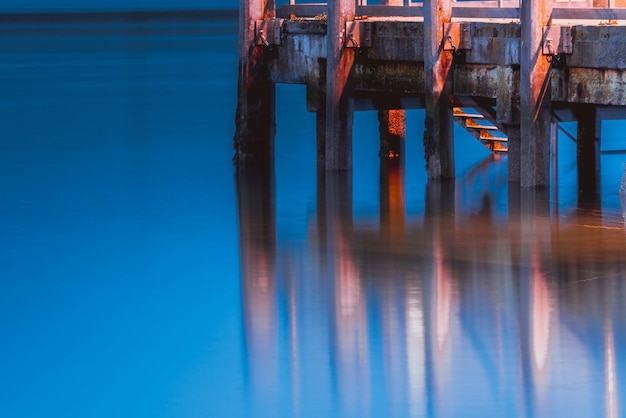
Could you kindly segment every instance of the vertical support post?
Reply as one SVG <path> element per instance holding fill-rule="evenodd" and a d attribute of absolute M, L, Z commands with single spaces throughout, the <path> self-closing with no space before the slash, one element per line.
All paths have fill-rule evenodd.
<path fill-rule="evenodd" d="M 574 108 L 574 113 L 578 122 L 577 135 L 578 197 L 579 205 L 586 206 L 590 205 L 596 209 L 600 202 L 599 186 L 600 184 L 600 154 L 601 120 L 597 117 L 596 108 L 593 104 L 577 104 Z"/>
<path fill-rule="evenodd" d="M 551 102 L 551 89 L 550 84 L 551 64 L 542 53 L 543 27 L 550 25 L 553 0 L 528 0 L 521 3 L 521 32 L 520 81 L 521 145 L 520 165 L 521 169 L 521 187 L 549 187 Z"/>
<path fill-rule="evenodd" d="M 402 155 L 406 136 L 406 115 L 405 110 L 401 109 L 381 110 L 378 113 L 380 144 L 379 156 L 393 158 Z"/>
<path fill-rule="evenodd" d="M 327 31 L 326 93 L 326 101 L 325 112 L 326 116 L 325 159 L 325 169 L 330 170 L 348 170 L 352 168 L 352 130 L 354 106 L 350 83 L 350 77 L 355 55 L 355 48 L 345 48 L 345 25 L 346 21 L 355 19 L 355 0 L 330 0 L 328 4 Z"/>
<path fill-rule="evenodd" d="M 427 172 L 430 179 L 454 178 L 453 114 L 448 102 L 448 94 L 452 88 L 452 74 L 451 70 L 453 57 L 451 51 L 444 51 L 443 46 L 446 41 L 444 31 L 444 23 L 450 23 L 452 15 L 452 6 L 450 0 L 424 0 L 423 6 L 424 12 L 424 69 L 426 118 L 425 116 L 424 145 Z"/>
<path fill-rule="evenodd" d="M 257 20 L 275 17 L 275 0 L 240 0 L 239 15 L 239 36 L 238 95 L 237 108 L 235 117 L 236 131 L 234 137 L 234 144 L 235 154 L 233 159 L 235 163 L 269 164 L 273 157 L 275 126 L 275 88 L 274 83 L 270 81 L 268 68 L 269 52 L 268 47 L 256 45 L 255 25 Z"/>

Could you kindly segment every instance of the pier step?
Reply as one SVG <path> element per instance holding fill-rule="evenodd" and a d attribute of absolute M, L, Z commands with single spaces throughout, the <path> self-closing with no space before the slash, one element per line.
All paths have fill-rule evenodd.
<path fill-rule="evenodd" d="M 469 133 L 483 144 L 487 148 L 493 152 L 504 152 L 508 151 L 508 137 L 496 126 L 487 120 L 483 114 L 473 108 L 459 107 L 453 107 L 454 120 L 460 125 Z"/>
<path fill-rule="evenodd" d="M 485 117 L 481 114 L 476 112 L 471 109 L 458 107 L 454 107 L 453 109 L 453 113 L 454 117 L 461 117 L 477 119 L 482 119 Z"/>

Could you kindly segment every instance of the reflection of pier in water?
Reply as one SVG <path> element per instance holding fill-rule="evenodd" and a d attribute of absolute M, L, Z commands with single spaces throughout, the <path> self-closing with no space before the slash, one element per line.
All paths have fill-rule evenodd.
<path fill-rule="evenodd" d="M 350 173 L 324 173 L 318 179 L 317 213 L 304 244 L 281 245 L 276 236 L 273 175 L 239 168 L 238 183 L 242 277 L 242 303 L 250 381 L 268 394 L 259 407 L 290 398 L 295 411 L 307 410 L 311 392 L 334 412 L 358 417 L 384 403 L 394 416 L 438 416 L 487 408 L 520 416 L 555 416 L 555 409 L 594 417 L 602 407 L 608 416 L 617 416 L 624 388 L 619 370 L 626 319 L 626 288 L 621 279 L 626 271 L 626 239 L 621 219 L 613 225 L 600 225 L 591 213 L 582 211 L 559 223 L 552 219 L 546 191 L 522 190 L 521 199 L 509 202 L 508 222 L 496 221 L 485 202 L 483 211 L 462 215 L 455 205 L 455 182 L 429 182 L 425 197 L 426 207 L 421 223 L 405 218 L 401 167 L 381 166 L 380 228 L 360 227 L 352 212 L 352 189 Z"/>

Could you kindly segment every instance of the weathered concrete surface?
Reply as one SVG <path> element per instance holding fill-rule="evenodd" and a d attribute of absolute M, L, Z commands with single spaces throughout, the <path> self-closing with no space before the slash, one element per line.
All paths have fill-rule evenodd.
<path fill-rule="evenodd" d="M 273 47 L 277 52 L 271 62 L 270 71 L 272 81 L 281 83 L 318 84 L 320 75 L 320 58 L 326 58 L 326 27 L 326 22 L 314 21 L 284 21 L 282 31 L 281 44 Z"/>
<path fill-rule="evenodd" d="M 519 96 L 519 67 L 500 67 L 494 64 L 475 64 L 473 65 L 460 65 L 454 68 L 454 94 L 492 98 L 497 98 L 505 94 L 504 89 L 511 95 Z M 510 82 L 517 82 L 517 84 L 500 84 Z"/>
<path fill-rule="evenodd" d="M 552 100 L 571 103 L 585 103 L 622 106 L 626 105 L 626 26 L 576 26 L 572 27 L 573 45 L 572 54 L 564 57 L 565 62 L 561 69 L 553 69 L 552 82 Z"/>
<path fill-rule="evenodd" d="M 424 62 L 424 43 L 419 41 L 424 38 L 424 23 L 407 21 L 398 22 L 382 21 L 369 22 L 372 28 L 372 46 L 363 50 L 368 58 L 374 60 L 384 60 L 407 61 Z"/>
<path fill-rule="evenodd" d="M 444 51 L 444 24 L 451 22 L 452 12 L 451 2 L 446 0 L 425 0 L 423 4 L 424 10 L 424 76 L 426 113 L 424 134 L 423 138 L 427 173 L 430 179 L 447 179 L 454 178 L 453 118 L 448 96 L 453 90 L 452 84 L 453 82 L 451 69 L 453 62 L 453 54 L 449 51 Z"/>
<path fill-rule="evenodd" d="M 474 22 L 471 25 L 471 50 L 466 51 L 465 63 L 470 64 L 493 64 L 509 66 L 510 65 L 519 65 L 520 61 L 520 45 L 521 27 L 519 23 L 504 23 Z"/>
<path fill-rule="evenodd" d="M 572 54 L 567 57 L 567 65 L 574 67 L 617 69 L 626 69 L 626 26 L 606 25 L 608 26 L 572 26 L 573 46 Z"/>
<path fill-rule="evenodd" d="M 355 61 L 354 72 L 354 90 L 377 92 L 389 92 L 411 94 L 424 94 L 424 72 L 422 63 L 415 63 L 400 61 L 360 60 Z"/>
<path fill-rule="evenodd" d="M 269 75 L 269 52 L 268 48 L 256 45 L 255 25 L 257 20 L 275 17 L 275 5 L 274 0 L 240 0 L 239 25 L 240 30 L 239 43 L 238 84 L 238 97 L 236 114 L 235 118 L 236 130 L 234 137 L 234 144 L 235 154 L 233 159 L 236 163 L 269 164 L 274 154 L 274 144 L 275 122 L 274 105 L 275 89 Z"/>
<path fill-rule="evenodd" d="M 548 25 L 552 9 L 552 0 L 522 1 L 521 10 L 521 18 L 522 26 L 521 31 L 520 70 L 520 94 L 521 154 L 517 156 L 509 151 L 509 160 L 520 158 L 520 183 L 522 187 L 548 187 L 550 183 L 550 143 L 551 103 L 551 89 L 550 82 L 551 64 L 542 54 L 543 27 Z"/>
<path fill-rule="evenodd" d="M 626 105 L 626 72 L 623 70 L 610 70 L 587 68 L 578 68 L 572 67 L 557 71 L 553 70 L 552 81 L 552 89 L 553 101 L 558 101 L 572 103 L 586 103 L 590 104 L 624 106 Z"/>

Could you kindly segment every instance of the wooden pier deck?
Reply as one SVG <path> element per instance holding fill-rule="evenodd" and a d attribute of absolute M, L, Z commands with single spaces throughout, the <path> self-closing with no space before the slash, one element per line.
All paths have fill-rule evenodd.
<path fill-rule="evenodd" d="M 598 181 L 600 128 L 602 118 L 626 118 L 626 5 L 626 1 L 608 0 L 459 1 L 435 0 L 406 4 L 399 0 L 386 0 L 387 4 L 369 5 L 351 0 L 333 0 L 325 4 L 288 4 L 277 8 L 272 0 L 240 0 L 239 86 L 235 138 L 235 161 L 239 164 L 271 162 L 273 155 L 275 83 L 298 83 L 307 85 L 307 109 L 317 114 L 317 158 L 320 168 L 331 170 L 352 169 L 352 112 L 362 109 L 378 109 L 381 126 L 381 155 L 398 155 L 403 131 L 396 126 L 403 123 L 402 109 L 419 107 L 426 110 L 424 139 L 425 161 L 430 179 L 454 178 L 453 125 L 456 108 L 475 108 L 488 123 L 466 117 L 467 127 L 478 131 L 477 137 L 497 150 L 508 149 L 509 181 L 520 182 L 522 187 L 547 187 L 550 181 L 551 148 L 558 122 L 578 120 L 577 142 L 579 177 L 586 179 L 582 187 L 595 187 Z"/>

